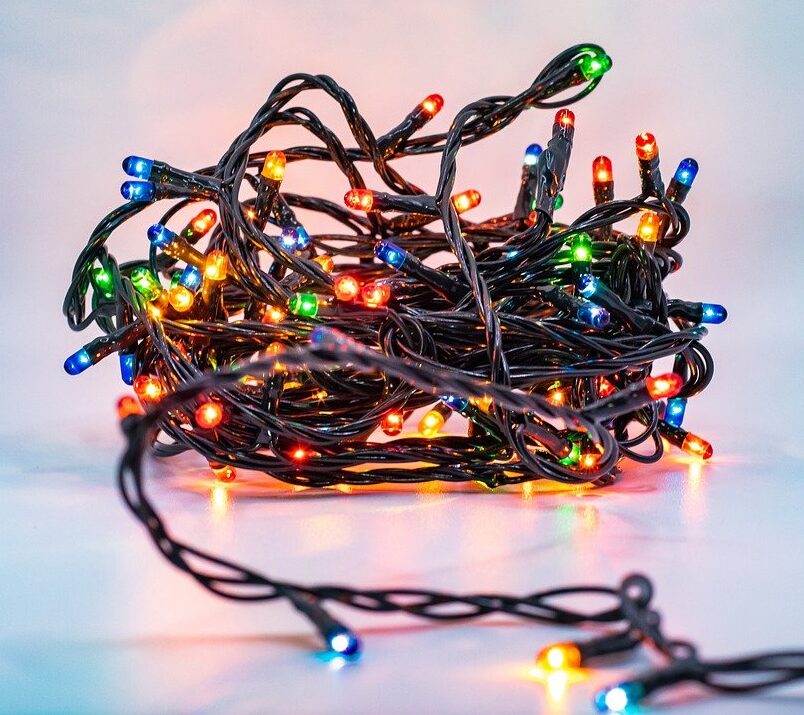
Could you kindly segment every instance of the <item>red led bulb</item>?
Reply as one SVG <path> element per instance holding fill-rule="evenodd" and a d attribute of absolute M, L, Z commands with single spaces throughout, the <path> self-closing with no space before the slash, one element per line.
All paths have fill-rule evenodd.
<path fill-rule="evenodd" d="M 558 111 L 555 116 L 555 123 L 560 125 L 564 127 L 574 127 L 575 115 L 571 110 L 565 108 Z"/>
<path fill-rule="evenodd" d="M 391 292 L 389 286 L 375 282 L 364 285 L 361 291 L 361 298 L 366 307 L 373 308 L 378 308 L 384 306 L 390 297 Z"/>
<path fill-rule="evenodd" d="M 648 392 L 653 400 L 657 400 L 674 397 L 678 394 L 683 386 L 683 379 L 677 373 L 668 373 L 659 376 L 646 378 L 646 385 Z"/>
<path fill-rule="evenodd" d="M 607 157 L 602 155 L 596 158 L 593 163 L 593 179 L 594 183 L 609 183 L 613 181 L 612 161 Z"/>
<path fill-rule="evenodd" d="M 196 410 L 194 415 L 196 424 L 200 429 L 213 429 L 219 425 L 223 420 L 224 415 L 222 406 L 218 403 L 213 401 L 208 401 L 201 404 Z"/>
<path fill-rule="evenodd" d="M 442 109 L 444 102 L 443 98 L 438 94 L 431 94 L 422 101 L 420 105 L 423 111 L 432 117 Z"/>
<path fill-rule="evenodd" d="M 210 209 L 205 209 L 196 216 L 191 222 L 191 226 L 194 236 L 202 237 L 213 226 L 217 218 L 216 212 Z"/>
<path fill-rule="evenodd" d="M 682 450 L 693 456 L 697 456 L 704 460 L 710 459 L 713 454 L 713 448 L 710 443 L 689 432 L 684 439 L 682 445 Z"/>
<path fill-rule="evenodd" d="M 404 417 L 402 413 L 398 411 L 394 411 L 387 414 L 383 419 L 381 423 L 381 429 L 386 435 L 393 436 L 400 434 L 403 428 L 404 421 Z"/>
<path fill-rule="evenodd" d="M 345 194 L 344 199 L 346 206 L 354 210 L 371 211 L 373 204 L 373 191 L 366 189 L 351 189 Z"/>
<path fill-rule="evenodd" d="M 360 291 L 359 281 L 350 275 L 341 275 L 335 280 L 333 288 L 336 298 L 341 301 L 352 301 L 357 297 Z"/>
<path fill-rule="evenodd" d="M 481 202 L 481 195 L 477 190 L 471 189 L 455 195 L 450 198 L 456 210 L 459 214 L 475 207 Z"/>
<path fill-rule="evenodd" d="M 655 138 L 653 134 L 647 132 L 643 132 L 637 136 L 635 141 L 636 147 L 637 158 L 644 161 L 650 161 L 658 155 L 658 146 Z"/>

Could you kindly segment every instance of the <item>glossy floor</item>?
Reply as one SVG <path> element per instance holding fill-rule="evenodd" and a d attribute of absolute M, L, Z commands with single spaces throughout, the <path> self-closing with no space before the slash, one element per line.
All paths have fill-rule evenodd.
<path fill-rule="evenodd" d="M 525 624 L 502 618 L 450 626 L 434 625 L 403 616 L 339 612 L 363 637 L 366 651 L 357 664 L 322 660 L 314 632 L 286 604 L 238 605 L 213 598 L 163 560 L 121 505 L 112 482 L 114 451 L 107 435 L 96 435 L 79 447 L 27 448 L 22 441 L 4 444 L 6 488 L 0 501 L 0 520 L 6 534 L 1 566 L 5 617 L 0 622 L 0 710 L 14 712 L 182 712 L 193 711 L 330 713 L 589 713 L 594 689 L 647 666 L 645 657 L 621 660 L 607 668 L 544 681 L 531 671 L 534 653 L 548 642 L 586 635 L 570 629 Z M 798 459 L 774 463 L 722 455 L 706 466 L 676 457 L 661 467 L 627 468 L 617 485 L 606 489 L 551 492 L 527 488 L 505 494 L 468 487 L 456 493 L 428 485 L 411 492 L 294 491 L 267 481 L 227 486 L 208 481 L 202 469 L 173 469 L 150 481 L 174 531 L 191 541 L 287 579 L 372 586 L 403 585 L 470 591 L 525 592 L 554 585 L 595 582 L 613 584 L 624 575 L 639 570 L 652 576 L 669 633 L 695 639 L 706 656 L 723 656 L 767 648 L 801 646 L 804 569 L 800 553 L 800 507 L 804 493 Z M 658 703 L 683 703 L 676 711 L 687 713 L 800 712 L 804 704 L 801 686 L 745 699 L 712 699 L 696 689 L 677 691 Z"/>

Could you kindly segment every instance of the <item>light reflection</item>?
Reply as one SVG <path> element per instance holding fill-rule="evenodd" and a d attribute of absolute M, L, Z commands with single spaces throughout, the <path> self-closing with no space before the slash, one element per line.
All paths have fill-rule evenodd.
<path fill-rule="evenodd" d="M 544 686 L 546 710 L 547 715 L 560 715 L 570 712 L 571 701 L 568 695 L 571 686 L 588 679 L 588 670 L 581 668 L 565 668 L 558 670 L 546 670 L 537 665 L 528 671 L 528 678 Z"/>
<path fill-rule="evenodd" d="M 527 481 L 522 484 L 521 491 L 521 495 L 523 500 L 528 501 L 532 499 L 534 495 L 534 483 L 531 481 Z"/>
<path fill-rule="evenodd" d="M 703 481 L 704 463 L 697 459 L 688 461 L 687 470 L 687 475 L 682 494 L 682 506 L 685 519 L 689 522 L 697 523 L 702 521 L 706 514 L 705 495 L 705 491 L 702 487 Z"/>
<path fill-rule="evenodd" d="M 216 484 L 211 487 L 209 495 L 209 501 L 211 510 L 216 521 L 221 521 L 225 519 L 229 513 L 231 508 L 231 496 L 229 488 L 225 486 Z"/>

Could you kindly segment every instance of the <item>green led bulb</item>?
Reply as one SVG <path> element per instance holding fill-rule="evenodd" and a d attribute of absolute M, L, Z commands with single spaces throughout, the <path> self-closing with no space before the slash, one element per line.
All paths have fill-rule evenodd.
<path fill-rule="evenodd" d="M 603 55 L 584 55 L 581 59 L 579 64 L 581 73 L 587 81 L 601 77 L 611 68 L 612 64 L 611 58 L 604 53 Z"/>
<path fill-rule="evenodd" d="M 578 233 L 573 239 L 571 244 L 572 260 L 573 263 L 590 263 L 592 260 L 592 244 L 590 236 L 586 233 Z"/>
<path fill-rule="evenodd" d="M 576 442 L 572 442 L 570 454 L 566 457 L 558 461 L 563 465 L 568 466 L 579 464 L 581 456 L 581 451 L 580 444 Z"/>
<path fill-rule="evenodd" d="M 558 210 L 562 207 L 564 202 L 563 195 L 559 194 L 558 194 L 555 200 L 554 209 L 554 210 Z"/>
<path fill-rule="evenodd" d="M 318 312 L 318 301 L 316 296 L 311 293 L 295 293 L 290 299 L 288 303 L 288 307 L 291 313 L 305 317 L 315 317 Z"/>
<path fill-rule="evenodd" d="M 102 267 L 94 267 L 92 275 L 92 282 L 105 298 L 110 299 L 114 298 L 114 282 L 111 272 Z"/>
<path fill-rule="evenodd" d="M 142 267 L 138 267 L 133 270 L 130 277 L 134 288 L 139 293 L 148 301 L 154 301 L 162 294 L 162 287 L 158 280 L 148 268 Z"/>

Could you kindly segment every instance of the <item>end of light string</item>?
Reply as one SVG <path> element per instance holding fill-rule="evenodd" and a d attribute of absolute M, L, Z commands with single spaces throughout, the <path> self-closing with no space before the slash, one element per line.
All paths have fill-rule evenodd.
<path fill-rule="evenodd" d="M 637 681 L 621 682 L 616 685 L 604 689 L 598 692 L 594 697 L 594 703 L 599 713 L 625 713 L 635 707 L 641 701 L 645 694 L 644 687 Z"/>

